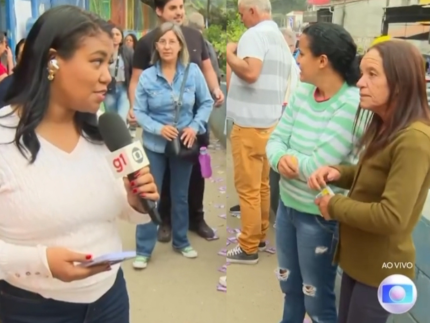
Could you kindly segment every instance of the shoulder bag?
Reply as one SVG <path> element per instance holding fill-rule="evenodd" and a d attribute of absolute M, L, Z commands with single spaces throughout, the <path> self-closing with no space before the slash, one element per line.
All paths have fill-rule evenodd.
<path fill-rule="evenodd" d="M 119 58 L 120 54 L 118 51 L 118 56 L 116 60 L 115 71 L 113 76 L 112 77 L 111 81 L 108 86 L 107 88 L 107 92 L 110 93 L 111 93 L 115 92 L 116 88 L 116 79 L 118 72 L 119 63 L 120 57 Z"/>
<path fill-rule="evenodd" d="M 182 132 L 180 130 L 178 136 L 171 141 L 168 141 L 165 148 L 165 155 L 168 157 L 180 158 L 189 159 L 194 159 L 198 156 L 199 152 L 199 147 L 196 139 L 193 144 L 190 148 L 184 145 L 183 141 L 181 140 Z M 176 128 L 179 117 L 179 113 L 182 106 L 182 101 L 186 82 L 188 77 L 190 65 L 188 64 L 185 70 L 182 82 L 178 99 L 175 102 L 175 117 L 174 125 Z"/>

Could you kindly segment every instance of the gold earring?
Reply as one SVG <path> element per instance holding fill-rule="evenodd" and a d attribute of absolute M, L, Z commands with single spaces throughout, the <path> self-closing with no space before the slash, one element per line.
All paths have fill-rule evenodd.
<path fill-rule="evenodd" d="M 48 80 L 50 81 L 54 80 L 55 74 L 56 73 L 52 70 L 49 70 L 48 75 Z"/>

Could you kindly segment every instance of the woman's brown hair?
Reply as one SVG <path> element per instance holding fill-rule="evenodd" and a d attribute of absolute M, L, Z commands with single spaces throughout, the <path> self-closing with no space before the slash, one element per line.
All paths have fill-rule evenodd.
<path fill-rule="evenodd" d="M 389 90 L 389 98 L 387 104 L 387 117 L 385 123 L 380 116 L 374 113 L 368 113 L 360 107 L 357 112 L 354 128 L 354 132 L 359 128 L 358 124 L 364 124 L 364 131 L 358 144 L 359 151 L 365 150 L 363 157 L 369 157 L 385 146 L 397 135 L 400 130 L 405 128 L 415 121 L 422 121 L 430 125 L 430 114 L 426 91 L 426 82 L 423 56 L 415 46 L 405 41 L 395 40 L 379 43 L 369 49 L 378 51 L 382 59 L 384 72 L 387 79 Z"/>

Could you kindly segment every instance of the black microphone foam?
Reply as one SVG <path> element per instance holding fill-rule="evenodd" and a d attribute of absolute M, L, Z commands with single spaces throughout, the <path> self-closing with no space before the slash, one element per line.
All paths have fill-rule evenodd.
<path fill-rule="evenodd" d="M 121 149 L 133 143 L 133 140 L 125 123 L 119 115 L 114 113 L 105 113 L 100 116 L 99 121 L 99 130 L 104 141 L 106 145 L 111 152 Z M 141 203 L 150 216 L 152 221 L 156 224 L 161 224 L 161 219 L 157 207 L 157 203 L 153 201 L 140 198 Z M 131 181 L 135 179 L 135 175 L 137 172 L 128 175 L 128 179 Z"/>

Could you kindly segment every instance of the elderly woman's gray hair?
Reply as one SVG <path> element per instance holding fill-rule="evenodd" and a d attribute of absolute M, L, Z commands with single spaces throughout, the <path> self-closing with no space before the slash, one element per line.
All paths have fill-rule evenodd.
<path fill-rule="evenodd" d="M 285 39 L 292 53 L 293 52 L 294 52 L 297 40 L 296 33 L 290 28 L 280 28 L 280 30 L 284 36 Z"/>
<path fill-rule="evenodd" d="M 197 12 L 192 12 L 188 17 L 188 26 L 192 28 L 196 29 L 202 32 L 206 28 L 204 16 L 201 14 Z"/>
<path fill-rule="evenodd" d="M 157 28 L 156 32 L 156 36 L 154 40 L 154 46 L 160 39 L 164 35 L 171 30 L 175 34 L 181 46 L 181 49 L 178 55 L 179 62 L 185 66 L 189 64 L 190 60 L 189 54 L 185 38 L 179 25 L 172 22 L 165 22 Z M 158 50 L 154 50 L 151 61 L 152 66 L 153 65 L 161 60 Z"/>

